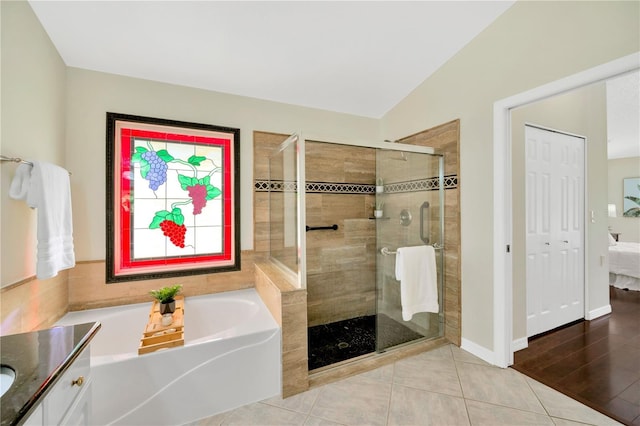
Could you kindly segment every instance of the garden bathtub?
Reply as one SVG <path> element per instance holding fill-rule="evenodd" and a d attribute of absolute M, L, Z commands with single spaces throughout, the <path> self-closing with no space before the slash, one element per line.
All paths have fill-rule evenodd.
<path fill-rule="evenodd" d="M 137 352 L 142 332 L 147 323 L 151 302 L 139 304 L 72 312 L 65 315 L 56 325 L 67 325 L 95 321 L 99 321 L 103 326 L 91 343 L 92 424 L 152 425 L 169 425 L 182 424 L 232 409 L 242 405 L 278 395 L 281 388 L 280 329 L 254 289 L 248 289 L 209 295 L 185 297 L 184 346 L 162 350 L 139 356 Z"/>

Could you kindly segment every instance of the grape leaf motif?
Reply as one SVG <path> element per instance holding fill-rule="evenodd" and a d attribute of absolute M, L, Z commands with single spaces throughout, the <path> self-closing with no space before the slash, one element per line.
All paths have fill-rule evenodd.
<path fill-rule="evenodd" d="M 177 176 L 182 189 L 188 191 L 194 207 L 193 215 L 198 215 L 206 205 L 207 200 L 213 199 L 221 194 L 221 190 L 210 184 L 210 176 L 208 175 L 201 179 L 180 174 Z"/>
<path fill-rule="evenodd" d="M 131 163 L 140 163 L 141 170 L 140 170 L 142 178 L 149 181 L 149 188 L 154 191 L 157 191 L 160 186 L 166 182 L 168 165 L 167 163 L 174 160 L 174 157 L 169 154 L 167 150 L 153 151 L 141 146 L 137 146 L 134 153 L 131 158 Z"/>
<path fill-rule="evenodd" d="M 184 243 L 186 232 L 186 227 L 184 224 L 184 217 L 180 208 L 173 208 L 171 212 L 165 210 L 157 211 L 148 229 L 155 229 L 160 228 L 165 236 L 167 236 L 174 245 L 181 248 L 185 247 Z"/>

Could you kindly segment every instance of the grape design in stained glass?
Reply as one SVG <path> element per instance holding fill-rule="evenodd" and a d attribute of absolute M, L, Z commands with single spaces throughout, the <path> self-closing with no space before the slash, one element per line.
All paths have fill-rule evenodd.
<path fill-rule="evenodd" d="M 189 255 L 215 254 L 222 252 L 221 236 L 224 223 L 221 196 L 223 165 L 222 147 L 216 146 L 203 146 L 140 138 L 134 138 L 132 149 L 131 162 L 134 179 L 132 192 L 135 208 L 132 212 L 133 217 L 132 260 Z"/>

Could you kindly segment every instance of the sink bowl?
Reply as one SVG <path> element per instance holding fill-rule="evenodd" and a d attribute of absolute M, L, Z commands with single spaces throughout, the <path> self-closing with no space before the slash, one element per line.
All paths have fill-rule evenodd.
<path fill-rule="evenodd" d="M 15 381 L 16 375 L 14 370 L 8 366 L 4 365 L 0 365 L 0 396 L 4 395 L 11 387 Z"/>

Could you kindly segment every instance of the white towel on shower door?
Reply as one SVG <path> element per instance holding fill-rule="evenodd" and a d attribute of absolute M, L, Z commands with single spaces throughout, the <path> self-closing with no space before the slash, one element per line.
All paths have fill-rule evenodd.
<path fill-rule="evenodd" d="M 439 313 L 437 277 L 435 251 L 432 246 L 423 245 L 412 247 L 402 247 L 397 249 L 395 275 L 400 282 L 401 292 L 402 315 L 404 321 L 410 321 L 414 314 L 420 312 L 428 312 Z"/>
<path fill-rule="evenodd" d="M 18 168 L 11 184 L 9 194 L 11 198 L 25 201 L 30 208 L 37 208 L 37 254 L 36 275 L 38 279 L 47 279 L 56 276 L 59 271 L 75 266 L 75 259 L 72 232 L 72 217 L 70 184 L 68 171 L 58 166 L 44 162 L 32 161 L 33 166 L 21 164 Z"/>

